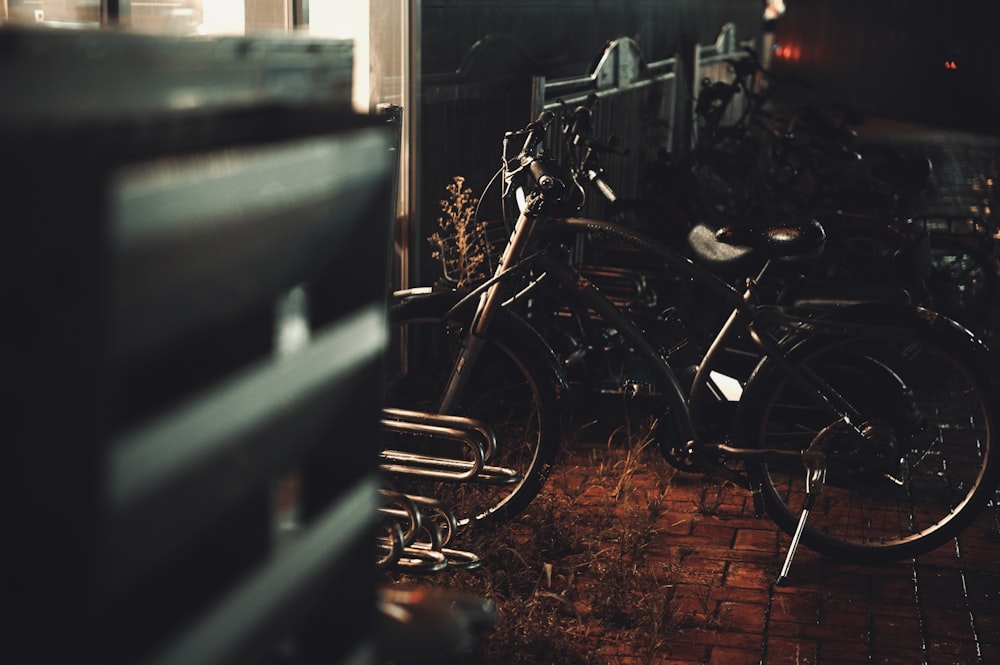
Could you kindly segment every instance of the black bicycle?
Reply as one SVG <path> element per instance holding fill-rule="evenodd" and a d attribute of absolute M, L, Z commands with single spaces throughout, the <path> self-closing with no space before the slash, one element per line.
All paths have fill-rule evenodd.
<path fill-rule="evenodd" d="M 467 292 L 420 289 L 398 294 L 390 315 L 393 337 L 388 363 L 386 402 L 390 453 L 425 473 L 423 494 L 438 497 L 454 508 L 461 524 L 500 522 L 523 510 L 543 485 L 559 449 L 568 389 L 566 369 L 588 355 L 643 370 L 643 382 L 628 382 L 626 389 L 655 404 L 658 414 L 654 434 L 662 453 L 679 469 L 719 474 L 751 491 L 757 513 L 766 514 L 793 537 L 780 578 L 785 579 L 798 543 L 849 560 L 872 562 L 913 557 L 943 544 L 971 522 L 993 497 L 999 476 L 991 437 L 998 422 L 998 388 L 986 345 L 958 324 L 933 311 L 904 304 L 840 301 L 817 307 L 777 306 L 769 294 L 784 265 L 813 259 L 821 253 L 826 239 L 823 227 L 813 219 L 694 226 L 691 245 L 702 259 L 731 266 L 761 266 L 736 285 L 691 258 L 620 225 L 564 214 L 577 206 L 577 179 L 541 149 L 553 115 L 545 113 L 522 131 L 508 134 L 504 144 L 525 139 L 518 153 L 503 162 L 507 192 L 522 183 L 526 194 L 493 277 Z M 692 364 L 690 349 L 701 348 L 698 337 L 664 344 L 579 272 L 564 241 L 568 231 L 613 238 L 657 259 L 682 282 L 709 295 L 698 303 L 728 313 Z M 562 317 L 591 328 L 579 350 L 557 352 L 540 332 Z M 597 171 L 589 175 L 597 188 L 607 185 Z M 468 446 L 469 440 L 489 440 L 488 445 Z M 683 324 L 684 307 L 673 312 Z"/>

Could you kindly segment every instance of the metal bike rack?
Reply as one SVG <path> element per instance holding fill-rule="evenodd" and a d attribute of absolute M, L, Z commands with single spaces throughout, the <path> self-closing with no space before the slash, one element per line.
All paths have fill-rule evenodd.
<path fill-rule="evenodd" d="M 483 423 L 470 418 L 390 408 L 384 408 L 382 422 L 383 431 L 442 441 L 455 442 L 468 456 L 444 457 L 390 448 L 380 451 L 380 467 L 384 472 L 459 482 L 468 481 L 492 484 L 513 484 L 520 480 L 518 471 L 504 467 L 487 465 L 496 448 L 495 437 L 490 428 Z"/>
<path fill-rule="evenodd" d="M 480 558 L 473 552 L 447 547 L 458 530 L 458 522 L 452 509 L 439 500 L 430 497 L 407 494 L 386 489 L 380 489 L 383 505 L 379 510 L 384 518 L 385 533 L 378 537 L 378 550 L 381 554 L 375 562 L 380 569 L 394 568 L 411 572 L 435 572 L 449 568 L 473 569 L 481 564 Z"/>

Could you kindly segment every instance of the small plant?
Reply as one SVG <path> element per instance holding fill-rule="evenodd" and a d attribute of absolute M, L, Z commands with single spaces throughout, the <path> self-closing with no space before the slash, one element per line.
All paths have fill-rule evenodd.
<path fill-rule="evenodd" d="M 465 179 L 461 176 L 454 176 L 452 184 L 445 186 L 450 198 L 439 201 L 443 213 L 438 219 L 439 230 L 429 237 L 428 241 L 435 249 L 432 253 L 432 257 L 442 262 L 445 279 L 455 283 L 457 288 L 464 289 L 473 283 L 486 277 L 489 266 L 488 260 L 492 247 L 487 237 L 487 222 L 476 221 L 476 210 L 479 202 L 470 189 L 464 187 Z"/>

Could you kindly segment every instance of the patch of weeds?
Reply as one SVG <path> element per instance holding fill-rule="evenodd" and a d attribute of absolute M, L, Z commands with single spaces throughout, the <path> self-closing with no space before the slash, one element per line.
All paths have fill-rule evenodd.
<path fill-rule="evenodd" d="M 472 550 L 482 557 L 482 566 L 475 570 L 448 570 L 422 577 L 420 583 L 459 588 L 495 601 L 499 612 L 494 628 L 480 639 L 467 662 L 471 665 L 571 665 L 656 663 L 679 630 L 691 628 L 720 628 L 724 618 L 710 580 L 703 590 L 691 581 L 695 574 L 687 562 L 696 549 L 686 544 L 663 548 L 659 539 L 669 508 L 675 470 L 662 459 L 652 442 L 649 423 L 630 423 L 613 431 L 604 441 L 570 446 L 541 493 L 520 516 L 502 526 L 465 533 L 460 548 Z M 705 510 L 722 506 L 722 486 L 701 494 Z"/>

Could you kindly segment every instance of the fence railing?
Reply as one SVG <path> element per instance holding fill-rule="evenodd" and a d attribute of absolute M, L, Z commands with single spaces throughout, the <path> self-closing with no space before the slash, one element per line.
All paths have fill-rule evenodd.
<path fill-rule="evenodd" d="M 648 63 L 636 43 L 629 38 L 620 38 L 607 43 L 591 71 L 580 76 L 555 79 L 535 78 L 532 117 L 536 117 L 541 111 L 575 107 L 592 96 L 596 98 L 592 114 L 595 136 L 602 139 L 614 137 L 618 145 L 629 152 L 626 156 L 608 158 L 616 161 L 608 171 L 608 179 L 615 191 L 625 197 L 635 196 L 642 162 L 657 159 L 660 153 L 669 153 L 673 147 L 675 107 L 678 98 L 676 57 Z M 548 147 L 554 156 L 563 157 L 563 145 L 554 134 L 549 141 Z M 603 209 L 601 202 L 593 200 L 590 214 L 600 215 Z M 558 126 L 551 131 L 558 132 Z"/>

